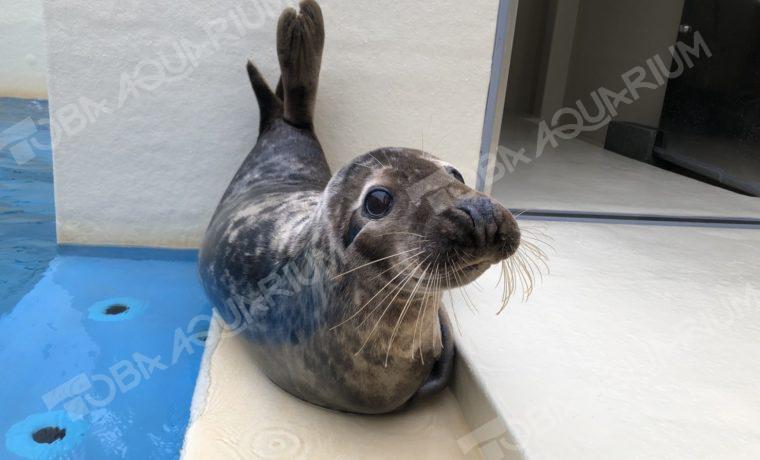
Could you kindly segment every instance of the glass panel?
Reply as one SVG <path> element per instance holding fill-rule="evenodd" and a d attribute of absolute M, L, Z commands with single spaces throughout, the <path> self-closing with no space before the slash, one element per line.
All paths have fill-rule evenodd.
<path fill-rule="evenodd" d="M 668 1 L 540 0 L 519 4 L 503 125 L 492 193 L 515 209 L 680 216 L 760 218 L 760 115 L 760 2 L 753 0 Z"/>

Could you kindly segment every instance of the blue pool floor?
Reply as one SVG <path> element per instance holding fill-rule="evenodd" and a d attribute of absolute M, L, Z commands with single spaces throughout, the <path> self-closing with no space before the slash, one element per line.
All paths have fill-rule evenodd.
<path fill-rule="evenodd" d="M 0 319 L 0 363 L 6 371 L 0 393 L 0 433 L 6 433 L 5 458 L 45 458 L 45 453 L 64 453 L 70 458 L 178 458 L 189 415 L 189 409 L 209 321 L 210 308 L 198 283 L 195 261 L 139 260 L 64 255 L 55 258 L 42 278 L 11 311 Z M 39 444 L 31 437 L 34 426 L 13 435 L 13 427 L 31 416 L 45 419 L 46 413 L 50 426 L 63 424 L 81 428 L 80 438 L 64 438 L 52 444 Z"/>
<path fill-rule="evenodd" d="M 189 417 L 190 407 L 211 310 L 198 281 L 193 253 L 134 249 L 60 248 L 56 247 L 52 162 L 46 101 L 0 98 L 0 366 L 3 380 L 0 390 L 0 459 L 40 458 L 97 459 L 178 459 Z"/>

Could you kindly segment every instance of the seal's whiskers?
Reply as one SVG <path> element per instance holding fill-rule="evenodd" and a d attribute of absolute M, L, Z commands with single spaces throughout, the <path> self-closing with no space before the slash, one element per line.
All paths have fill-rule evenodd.
<path fill-rule="evenodd" d="M 532 240 L 545 246 L 550 249 L 555 250 L 551 243 L 546 240 L 552 240 L 549 236 L 544 233 L 537 233 L 530 229 L 522 229 L 523 238 L 522 239 L 524 243 L 526 238 L 527 237 Z"/>
<path fill-rule="evenodd" d="M 434 290 L 436 293 L 440 292 L 441 279 L 439 277 L 436 281 L 436 286 Z M 443 342 L 443 337 L 440 329 L 439 327 L 438 334 L 439 343 L 441 347 L 442 349 L 444 345 Z M 431 340 L 435 340 L 434 338 Z"/>
<path fill-rule="evenodd" d="M 430 298 L 429 298 L 431 283 L 430 285 L 430 280 L 429 276 L 425 283 L 425 290 L 422 295 L 422 302 L 418 310 L 417 316 L 414 324 L 413 331 L 412 339 L 411 352 L 410 358 L 414 359 L 416 350 L 417 332 L 421 317 L 424 317 L 424 310 L 429 302 Z M 424 363 L 424 359 L 421 355 L 422 362 Z"/>
<path fill-rule="evenodd" d="M 422 238 L 422 242 L 424 242 L 430 240 L 423 235 L 421 235 L 416 233 L 408 232 L 388 232 L 390 233 L 385 233 L 378 236 L 397 235 L 410 235 Z"/>
<path fill-rule="evenodd" d="M 419 322 L 419 338 L 417 348 L 413 339 L 411 354 L 413 360 L 416 350 L 419 350 L 420 360 L 424 366 L 424 355 L 422 350 L 423 342 L 423 324 L 420 320 L 420 314 L 424 319 L 429 304 L 434 303 L 439 303 L 438 307 L 441 307 L 439 294 L 440 292 L 441 276 L 432 277 L 432 273 L 437 273 L 441 263 L 437 263 L 438 256 L 435 262 L 435 267 L 427 281 L 428 285 L 428 291 L 426 291 L 424 304 L 422 305 L 415 323 L 415 338 L 417 334 L 417 327 Z M 438 334 L 438 338 L 441 348 L 443 348 L 442 336 L 440 333 L 440 328 L 437 328 Z M 435 347 L 434 343 L 436 339 L 435 335 L 431 335 L 431 346 Z"/>
<path fill-rule="evenodd" d="M 500 309 L 497 314 L 504 311 L 517 290 L 518 284 L 522 292 L 522 299 L 525 303 L 532 295 L 537 280 L 543 280 L 544 271 L 549 274 L 549 259 L 546 253 L 540 248 L 538 244 L 550 246 L 545 240 L 549 238 L 545 233 L 539 237 L 535 236 L 534 229 L 521 229 L 523 237 L 516 253 L 501 263 L 501 273 L 497 285 L 503 281 L 504 284 Z"/>
<path fill-rule="evenodd" d="M 433 270 L 426 280 L 426 291 L 424 295 L 424 303 L 419 308 L 413 331 L 413 336 L 411 354 L 413 360 L 415 352 L 415 342 L 419 325 L 419 347 L 421 362 L 424 365 L 424 359 L 422 351 L 422 334 L 423 324 L 427 309 L 428 304 L 430 303 L 431 297 L 434 299 L 437 293 L 437 289 L 431 289 L 433 286 L 433 281 L 438 281 L 439 278 L 433 278 L 432 274 L 437 274 L 439 266 L 438 259 L 440 258 L 440 254 L 436 256 L 433 262 L 435 266 Z M 423 319 L 421 323 L 421 318 Z"/>
<path fill-rule="evenodd" d="M 459 260 L 461 263 L 455 266 L 451 273 L 459 286 L 459 291 L 466 304 L 470 310 L 474 313 L 478 313 L 478 310 L 474 303 L 470 297 L 466 289 L 462 280 L 457 273 L 457 271 L 462 271 L 463 277 L 464 275 L 462 268 L 466 263 L 460 255 Z"/>
<path fill-rule="evenodd" d="M 384 164 L 371 153 L 367 154 L 376 161 L 381 167 L 387 168 L 390 166 L 387 166 Z"/>
<path fill-rule="evenodd" d="M 378 296 L 389 286 L 407 270 L 411 265 L 404 268 L 398 273 L 390 280 L 361 307 L 349 317 L 340 323 L 330 328 L 334 330 L 345 324 L 353 319 L 357 316 Z M 387 296 L 382 299 L 383 300 L 389 296 L 394 291 L 396 286 L 394 286 Z"/>
<path fill-rule="evenodd" d="M 414 276 L 420 266 L 426 262 L 423 259 L 416 267 L 413 264 L 405 268 L 403 271 L 413 267 L 415 268 L 403 279 L 400 284 L 393 286 L 386 296 L 382 298 L 368 314 L 363 317 L 356 329 L 361 329 L 367 321 L 369 319 L 375 314 L 375 312 L 381 309 L 386 299 L 391 296 L 393 297 L 388 304 L 390 306 L 404 289 L 406 285 Z M 382 314 L 380 318 L 382 320 Z"/>
<path fill-rule="evenodd" d="M 354 354 L 357 355 L 365 348 L 385 315 L 393 303 L 403 290 L 416 272 L 424 263 L 428 258 L 419 263 L 405 279 L 403 283 L 398 288 L 394 296 L 386 305 L 381 314 L 376 321 L 359 350 Z M 369 317 L 377 310 L 377 309 L 382 303 L 372 311 L 372 313 L 366 317 Z"/>
<path fill-rule="evenodd" d="M 498 313 L 501 313 L 506 307 L 508 303 L 515 293 L 517 282 L 515 272 L 513 268 L 513 264 L 509 259 L 501 262 L 502 275 L 504 279 L 504 288 L 502 294 L 502 303 Z"/>
<path fill-rule="evenodd" d="M 391 266 L 369 279 L 368 282 L 371 282 L 379 278 L 388 272 L 399 267 L 399 266 L 408 262 L 411 260 L 415 259 L 426 251 L 422 250 L 413 255 L 391 265 Z M 410 263 L 414 265 L 414 261 Z"/>
<path fill-rule="evenodd" d="M 530 226 L 526 225 L 527 221 L 520 225 L 520 230 L 523 235 L 523 241 L 525 240 L 525 236 L 529 237 L 532 240 L 543 245 L 552 250 L 554 250 L 554 248 L 550 242 L 554 240 L 547 234 L 545 230 L 545 226 L 540 225 L 536 222 L 530 222 Z"/>
<path fill-rule="evenodd" d="M 528 241 L 523 241 L 521 246 L 523 246 L 527 252 L 529 256 L 533 256 L 532 262 L 536 263 L 540 263 L 543 269 L 545 269 L 549 274 L 550 268 L 548 262 L 548 257 L 545 252 L 541 250 L 538 246 Z M 543 273 L 539 270 L 539 274 Z"/>
<path fill-rule="evenodd" d="M 454 320 L 455 324 L 456 322 L 457 329 L 461 337 L 463 335 L 462 332 L 460 324 L 458 320 L 458 317 L 456 313 L 456 309 L 454 307 L 454 302 L 453 295 L 451 290 L 448 290 L 450 304 L 451 308 L 450 309 L 453 314 Z"/>
<path fill-rule="evenodd" d="M 413 289 L 409 297 L 405 303 L 400 313 L 393 330 L 388 344 L 385 360 L 385 367 L 387 367 L 389 357 L 391 348 L 399 327 L 408 310 L 421 283 L 424 279 L 430 267 L 431 263 L 429 263 L 426 267 Z"/>
<path fill-rule="evenodd" d="M 334 276 L 330 279 L 331 281 L 358 270 L 360 269 L 391 258 L 400 255 L 419 250 L 421 248 L 419 247 L 404 251 L 369 262 L 354 268 L 350 270 L 340 274 Z"/>
<path fill-rule="evenodd" d="M 526 282 L 525 290 L 524 288 L 523 293 L 523 301 L 527 301 L 533 291 L 535 283 L 535 274 L 533 270 L 533 266 L 525 260 L 524 252 L 518 252 L 516 260 L 520 264 L 522 273 L 524 274 L 524 278 Z"/>
<path fill-rule="evenodd" d="M 471 258 L 471 254 L 466 251 L 464 256 L 460 254 L 459 250 L 457 248 L 453 248 L 455 252 L 459 258 L 462 263 L 459 265 L 458 269 L 464 277 L 464 272 L 463 267 L 466 266 L 466 259 Z M 478 280 L 474 280 L 470 283 L 480 292 L 482 292 L 482 288 L 477 281 Z"/>
<path fill-rule="evenodd" d="M 457 329 L 460 335 L 462 335 L 461 327 L 457 317 L 456 310 L 454 307 L 454 301 L 452 292 L 449 288 L 448 292 L 450 301 L 451 310 L 453 314 Z M 446 276 L 447 281 L 449 276 L 448 266 L 448 262 L 444 260 L 444 272 Z"/>

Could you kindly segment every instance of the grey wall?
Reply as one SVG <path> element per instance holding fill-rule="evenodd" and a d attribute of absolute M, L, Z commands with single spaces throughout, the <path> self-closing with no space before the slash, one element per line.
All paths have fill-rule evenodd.
<path fill-rule="evenodd" d="M 578 15 L 572 54 L 564 98 L 565 106 L 574 106 L 579 99 L 590 107 L 594 107 L 590 94 L 602 86 L 618 92 L 625 87 L 621 75 L 637 65 L 644 65 L 647 59 L 657 54 L 661 55 L 666 63 L 670 64 L 667 48 L 676 41 L 684 0 L 581 0 Z M 621 105 L 616 119 L 656 126 L 659 122 L 666 86 L 653 90 L 641 90 L 641 99 L 630 105 Z M 603 145 L 606 134 L 606 127 L 583 136 L 588 140 Z M 650 76 L 646 81 L 654 81 Z"/>
<path fill-rule="evenodd" d="M 506 95 L 506 111 L 519 114 L 536 114 L 536 105 L 541 98 L 540 91 L 542 64 L 542 52 L 546 39 L 550 0 L 520 0 L 517 12 L 517 23 L 514 34 L 514 41 Z"/>
<path fill-rule="evenodd" d="M 571 61 L 580 0 L 550 0 L 547 30 L 544 49 L 542 51 L 542 67 L 538 91 L 540 96 L 537 100 L 536 112 L 543 119 L 551 119 L 555 112 L 564 106 L 564 98 Z"/>

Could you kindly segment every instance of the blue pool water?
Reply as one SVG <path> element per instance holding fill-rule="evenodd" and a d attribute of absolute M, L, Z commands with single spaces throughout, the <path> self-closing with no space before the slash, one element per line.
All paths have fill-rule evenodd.
<path fill-rule="evenodd" d="M 41 277 L 49 261 L 56 255 L 55 240 L 55 214 L 54 210 L 52 160 L 48 119 L 47 101 L 0 98 L 0 315 L 9 310 Z"/>
<path fill-rule="evenodd" d="M 177 459 L 189 419 L 189 411 L 211 311 L 199 284 L 194 253 L 144 249 L 56 248 L 50 148 L 43 147 L 50 137 L 44 122 L 47 108 L 45 102 L 0 99 L 0 362 L 3 380 L 0 390 L 0 459 L 43 458 L 98 459 Z"/>
<path fill-rule="evenodd" d="M 180 450 L 189 415 L 189 408 L 208 324 L 209 309 L 197 279 L 195 262 L 179 260 L 138 260 L 63 255 L 55 258 L 42 278 L 0 322 L 0 363 L 6 371 L 0 393 L 0 433 L 7 433 L 13 425 L 32 415 L 60 411 L 70 415 L 71 422 L 83 421 L 87 425 L 81 440 L 68 453 L 73 458 L 176 458 Z M 6 453 L 24 454 L 26 448 L 36 446 L 28 432 L 20 447 L 6 445 Z M 107 315 L 107 309 L 115 306 L 114 314 Z"/>

